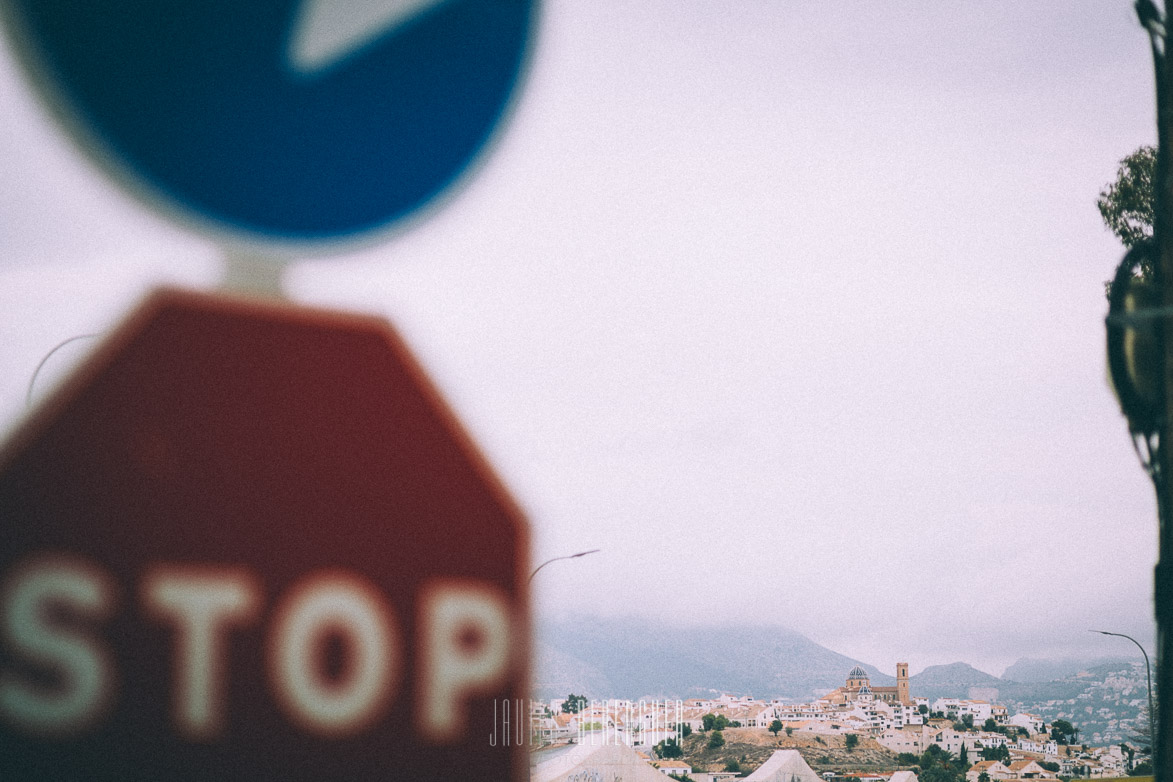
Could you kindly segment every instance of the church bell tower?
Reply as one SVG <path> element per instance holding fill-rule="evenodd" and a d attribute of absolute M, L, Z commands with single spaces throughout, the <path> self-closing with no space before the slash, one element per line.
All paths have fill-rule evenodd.
<path fill-rule="evenodd" d="M 912 702 L 910 697 L 908 675 L 908 662 L 897 662 L 897 698 L 900 703 L 906 705 L 911 705 Z"/>

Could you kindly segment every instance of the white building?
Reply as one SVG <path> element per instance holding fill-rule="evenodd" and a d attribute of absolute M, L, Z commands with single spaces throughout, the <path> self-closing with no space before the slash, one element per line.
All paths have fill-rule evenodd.
<path fill-rule="evenodd" d="M 925 715 L 920 712 L 919 706 L 914 704 L 910 706 L 902 706 L 902 720 L 903 725 L 924 725 Z"/>
<path fill-rule="evenodd" d="M 1014 773 L 1017 779 L 1052 779 L 1057 778 L 1055 774 L 1043 768 L 1035 760 L 1024 760 L 1014 762 L 1009 765 L 1009 769 Z"/>
<path fill-rule="evenodd" d="M 1007 738 L 1003 733 L 994 733 L 983 731 L 979 731 L 976 735 L 975 742 L 978 748 L 983 748 L 987 749 L 1005 745 L 1009 742 Z"/>
<path fill-rule="evenodd" d="M 975 726 L 979 727 L 983 725 L 985 721 L 992 716 L 992 707 L 989 702 L 981 700 L 965 700 L 960 702 L 958 713 L 959 717 L 963 717 L 967 715 L 971 716 Z"/>
<path fill-rule="evenodd" d="M 676 775 L 678 776 L 691 775 L 692 771 L 691 765 L 683 761 L 672 759 L 654 761 L 653 764 L 663 775 Z"/>
<path fill-rule="evenodd" d="M 1037 715 L 1029 713 L 1017 713 L 1007 719 L 1007 725 L 1025 728 L 1029 733 L 1033 734 L 1041 732 L 1044 724 L 1043 719 Z"/>
<path fill-rule="evenodd" d="M 961 732 L 950 729 L 937 731 L 932 742 L 943 749 L 956 755 L 960 754 L 964 745 L 967 749 L 971 763 L 975 759 L 976 751 L 975 735 L 967 732 Z"/>
<path fill-rule="evenodd" d="M 1127 770 L 1127 764 L 1125 756 L 1119 745 L 1113 745 L 1109 747 L 1093 751 L 1097 760 L 1104 770 L 1120 775 L 1124 775 Z"/>
<path fill-rule="evenodd" d="M 992 761 L 980 761 L 972 766 L 966 773 L 966 782 L 978 782 L 979 777 L 984 773 L 993 781 L 1013 779 L 1015 774 L 1006 766 L 1000 762 L 991 760 Z"/>
<path fill-rule="evenodd" d="M 1053 755 L 1058 755 L 1058 744 L 1052 740 L 1041 740 L 1024 737 L 1010 747 L 1020 751 L 1038 754 Z"/>
<path fill-rule="evenodd" d="M 892 752 L 901 753 L 922 754 L 932 743 L 937 743 L 938 730 L 928 725 L 921 725 L 917 726 L 906 726 L 900 729 L 890 729 L 886 730 L 876 737 L 877 742 Z"/>
<path fill-rule="evenodd" d="M 949 719 L 958 719 L 961 709 L 961 699 L 957 698 L 938 698 L 931 705 L 931 711 L 935 713 L 939 712 Z"/>

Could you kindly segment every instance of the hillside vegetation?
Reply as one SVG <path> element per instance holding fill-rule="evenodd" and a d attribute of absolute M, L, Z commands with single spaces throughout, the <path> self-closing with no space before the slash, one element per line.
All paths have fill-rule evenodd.
<path fill-rule="evenodd" d="M 684 759 L 698 771 L 722 771 L 729 760 L 737 760 L 743 772 L 753 771 L 779 749 L 797 749 L 806 761 L 816 772 L 853 770 L 860 771 L 890 772 L 899 768 L 895 754 L 881 746 L 872 739 L 860 736 L 856 748 L 846 749 L 846 736 L 820 736 L 798 733 L 788 736 L 783 732 L 776 736 L 760 728 L 726 728 L 723 732 L 725 745 L 715 749 L 708 748 L 711 732 L 695 732 L 683 740 Z"/>

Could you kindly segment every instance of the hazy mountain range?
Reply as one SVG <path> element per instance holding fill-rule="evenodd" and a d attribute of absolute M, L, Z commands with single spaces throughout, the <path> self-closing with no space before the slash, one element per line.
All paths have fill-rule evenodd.
<path fill-rule="evenodd" d="M 574 693 L 594 698 L 688 698 L 727 693 L 799 701 L 812 699 L 844 684 L 848 672 L 858 664 L 869 673 L 873 685 L 894 685 L 894 663 L 890 672 L 830 650 L 797 632 L 783 627 L 734 624 L 682 627 L 632 618 L 605 619 L 538 620 L 534 672 L 535 698 L 552 699 Z M 1126 658 L 1045 660 L 1024 657 L 1006 669 L 1002 677 L 984 673 L 963 662 L 929 667 L 910 677 L 910 693 L 928 698 L 973 696 L 995 699 L 1014 711 L 1030 711 L 1050 719 L 1066 718 L 1081 726 L 1084 739 L 1108 742 L 1127 738 L 1145 696 L 1143 662 Z"/>
<path fill-rule="evenodd" d="M 538 622 L 534 682 L 538 697 L 558 697 L 572 692 L 598 698 L 617 697 L 683 698 L 725 692 L 792 699 L 804 699 L 842 685 L 848 671 L 858 664 L 868 671 L 874 684 L 893 684 L 895 679 L 870 665 L 825 648 L 798 633 L 784 628 L 738 625 L 679 628 L 635 619 L 591 619 Z"/>

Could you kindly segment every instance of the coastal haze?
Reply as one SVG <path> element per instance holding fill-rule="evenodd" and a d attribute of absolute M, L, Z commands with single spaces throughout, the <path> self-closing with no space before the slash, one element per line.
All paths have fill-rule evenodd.
<path fill-rule="evenodd" d="M 609 623 L 664 626 L 666 635 L 700 635 L 717 622 L 790 627 L 811 642 L 890 677 L 898 660 L 923 669 L 962 661 L 995 676 L 1022 658 L 1083 660 L 1136 653 L 1128 641 L 1088 633 L 1100 629 L 1130 634 L 1151 647 L 1156 524 L 1154 499 L 1104 375 L 1104 287 L 1123 250 L 1103 227 L 1093 202 L 1122 157 L 1156 137 L 1147 40 L 1127 2 L 1033 2 L 958 9 L 930 2 L 868 3 L 588 3 L 554 0 L 541 8 L 533 53 L 510 120 L 465 186 L 390 235 L 290 266 L 285 287 L 295 301 L 376 313 L 395 323 L 524 508 L 535 533 L 532 563 L 597 547 L 592 556 L 551 564 L 533 580 L 535 612 L 552 623 L 578 622 L 582 643 L 606 643 Z M 0 371 L 0 415 L 9 427 L 23 415 L 30 379 L 42 358 L 63 339 L 108 330 L 148 289 L 161 283 L 215 286 L 222 253 L 213 240 L 167 222 L 112 184 L 67 141 L 38 100 L 5 41 L 0 57 Z M 93 344 L 81 339 L 52 356 L 32 393 L 36 400 Z"/>

